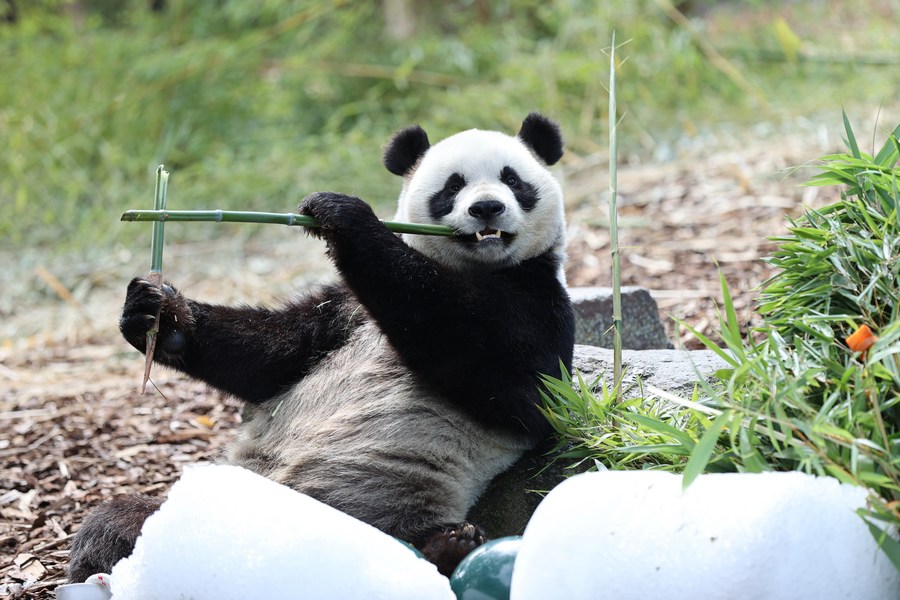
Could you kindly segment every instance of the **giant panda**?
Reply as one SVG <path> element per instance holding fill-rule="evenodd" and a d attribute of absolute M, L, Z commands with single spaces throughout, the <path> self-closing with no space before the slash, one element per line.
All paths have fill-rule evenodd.
<path fill-rule="evenodd" d="M 322 223 L 307 232 L 324 240 L 341 281 L 313 291 L 279 309 L 219 306 L 187 298 L 169 284 L 158 287 L 139 277 L 130 282 L 119 326 L 126 340 L 143 351 L 147 329 L 155 326 L 159 333 L 155 359 L 246 402 L 240 434 L 224 458 L 324 502 L 417 547 L 447 576 L 467 553 L 485 540 L 481 529 L 465 521 L 468 510 L 490 481 L 550 433 L 539 407 L 539 374 L 560 376 L 560 365 L 571 368 L 575 320 L 564 280 L 565 232 L 562 191 L 548 168 L 562 157 L 563 144 L 558 125 L 536 112 L 525 118 L 517 135 L 474 129 L 455 134 L 432 146 L 424 129 L 414 125 L 398 132 L 385 147 L 383 161 L 389 171 L 403 178 L 396 220 L 446 225 L 457 231 L 453 236 L 396 235 L 386 228 L 362 199 L 336 193 L 315 193 L 304 199 L 298 210 Z M 96 508 L 77 533 L 70 556 L 70 580 L 81 581 L 95 572 L 108 572 L 116 561 L 130 553 L 144 519 L 157 509 L 161 500 L 124 495 Z"/>

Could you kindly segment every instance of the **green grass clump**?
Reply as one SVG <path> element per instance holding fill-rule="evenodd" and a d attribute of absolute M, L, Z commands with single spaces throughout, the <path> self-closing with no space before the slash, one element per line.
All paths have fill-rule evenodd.
<path fill-rule="evenodd" d="M 719 414 L 714 410 L 685 410 L 683 405 L 648 396 L 645 390 L 633 397 L 622 398 L 618 389 L 599 378 L 589 384 L 578 373 L 574 382 L 566 376 L 562 379 L 543 377 L 546 391 L 542 391 L 543 411 L 558 436 L 556 455 L 571 462 L 574 467 L 586 461 L 599 470 L 648 469 L 682 471 L 704 434 L 713 423 L 710 413 Z M 707 471 L 735 471 L 733 463 L 722 453 L 707 461 Z M 689 402 L 698 405 L 696 396 Z"/>
<path fill-rule="evenodd" d="M 900 569 L 900 542 L 882 534 L 875 522 L 900 529 L 900 244 L 899 126 L 874 156 L 861 151 L 845 115 L 845 129 L 850 153 L 826 156 L 809 185 L 840 185 L 840 200 L 821 210 L 810 210 L 790 226 L 788 235 L 776 238 L 780 248 L 767 260 L 781 270 L 763 285 L 759 308 L 764 324 L 745 338 L 723 277 L 723 313 L 720 321 L 723 349 L 695 330 L 694 334 L 729 365 L 716 374 L 716 385 L 700 382 L 705 397 L 683 400 L 657 389 L 651 398 L 617 405 L 596 396 L 581 380 L 578 393 L 561 381 L 549 381 L 545 408 L 563 443 L 576 445 L 567 456 L 592 458 L 611 468 L 656 468 L 685 470 L 685 486 L 702 471 L 760 472 L 770 470 L 796 470 L 833 477 L 869 490 L 869 505 L 861 513 L 895 565 Z M 851 349 L 845 339 L 863 325 L 870 327 L 879 339 L 864 353 Z"/>

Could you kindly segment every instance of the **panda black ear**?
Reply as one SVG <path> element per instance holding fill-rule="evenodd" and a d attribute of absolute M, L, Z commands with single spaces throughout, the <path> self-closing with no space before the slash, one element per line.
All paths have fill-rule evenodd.
<path fill-rule="evenodd" d="M 430 144 L 426 133 L 419 125 L 413 125 L 396 133 L 386 145 L 383 154 L 383 163 L 390 173 L 402 176 L 408 174 L 429 148 Z"/>
<path fill-rule="evenodd" d="M 523 121 L 518 137 L 528 146 L 549 166 L 554 164 L 563 156 L 563 140 L 559 127 L 556 123 L 536 112 L 532 112 Z"/>

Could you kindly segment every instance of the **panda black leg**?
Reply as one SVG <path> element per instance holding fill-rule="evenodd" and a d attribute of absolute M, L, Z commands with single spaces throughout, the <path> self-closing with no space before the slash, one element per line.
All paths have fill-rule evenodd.
<path fill-rule="evenodd" d="M 162 500 L 134 495 L 116 497 L 98 507 L 87 517 L 75 536 L 69 558 L 69 583 L 81 583 L 95 573 L 109 573 L 117 562 L 131 554 L 145 520 L 159 508 Z"/>
<path fill-rule="evenodd" d="M 421 552 L 428 560 L 436 565 L 440 573 L 449 577 L 458 565 L 472 550 L 485 543 L 486 539 L 484 532 L 477 526 L 471 523 L 463 522 L 443 528 L 426 537 L 424 542 L 421 546 Z"/>

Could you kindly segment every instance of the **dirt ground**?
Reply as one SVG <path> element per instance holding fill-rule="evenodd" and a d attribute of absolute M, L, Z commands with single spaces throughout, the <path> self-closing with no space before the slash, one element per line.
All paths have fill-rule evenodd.
<path fill-rule="evenodd" d="M 213 459 L 232 437 L 239 420 L 239 403 L 170 371 L 154 370 L 155 390 L 139 393 L 144 360 L 117 335 L 116 322 L 126 283 L 144 264 L 143 252 L 135 248 L 135 255 L 114 269 L 90 273 L 88 290 L 74 289 L 41 265 L 21 275 L 27 285 L 52 290 L 55 298 L 9 314 L 0 335 L 0 596 L 52 598 L 53 588 L 63 582 L 70 539 L 89 508 L 119 493 L 164 494 L 186 464 Z M 737 142 L 729 136 L 697 138 L 674 152 L 675 159 L 650 164 L 626 160 L 619 170 L 619 209 L 623 283 L 651 289 L 673 339 L 672 316 L 710 335 L 717 328 L 718 269 L 726 276 L 739 311 L 750 323 L 754 291 L 772 272 L 761 259 L 775 248 L 767 238 L 784 232 L 784 214 L 800 215 L 803 204 L 821 204 L 837 197 L 837 191 L 800 186 L 814 171 L 786 171 L 827 152 L 841 150 L 840 130 L 798 125 L 796 133 L 762 132 L 757 143 Z M 193 296 L 218 301 L 270 302 L 290 289 L 329 274 L 318 242 L 289 234 L 266 241 L 225 239 L 209 244 L 167 248 L 168 277 Z M 606 215 L 607 159 L 600 154 L 569 159 L 563 170 L 570 226 L 570 286 L 610 286 L 609 238 Z M 676 342 L 695 348 L 696 342 L 682 336 Z"/>

